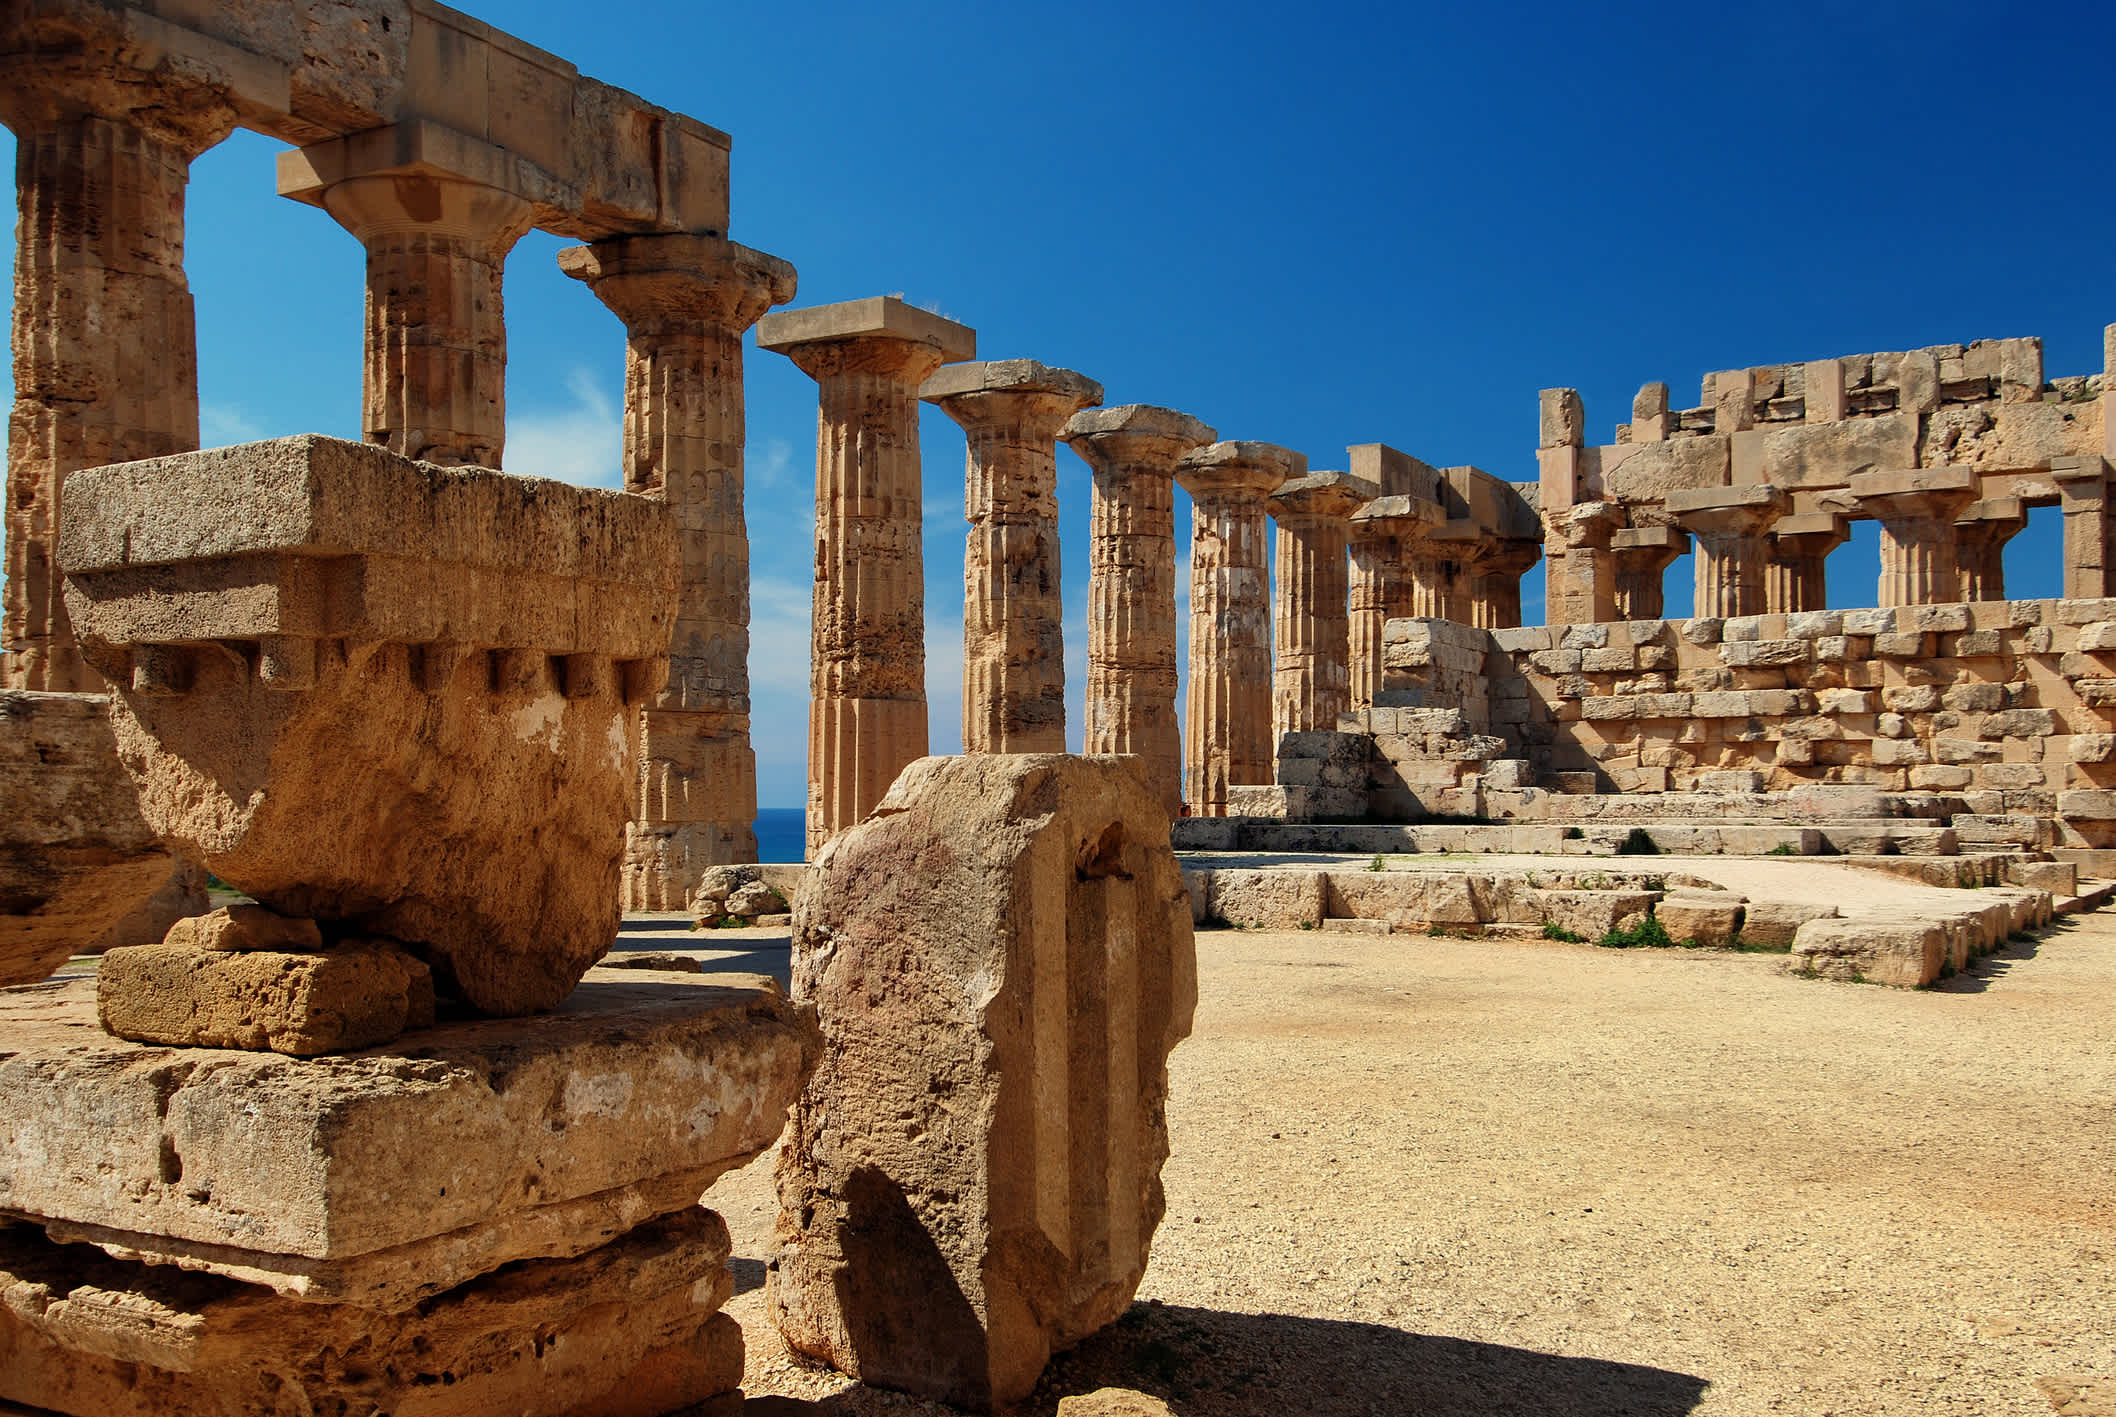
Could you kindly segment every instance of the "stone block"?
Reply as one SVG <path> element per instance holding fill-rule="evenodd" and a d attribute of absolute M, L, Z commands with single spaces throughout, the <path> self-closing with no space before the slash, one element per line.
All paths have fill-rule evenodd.
<path fill-rule="evenodd" d="M 113 950 L 105 956 L 97 975 L 99 1017 L 104 1029 L 115 1037 L 176 1046 L 260 1050 L 304 1057 L 370 1047 L 391 1041 L 408 1030 L 430 1026 L 434 1018 L 433 984 L 428 966 L 389 941 L 354 938 L 315 951 L 299 953 L 259 946 L 211 947 L 168 941 Z"/>
<path fill-rule="evenodd" d="M 1526 889 L 1522 893 L 1529 908 L 1537 914 L 1541 923 L 1551 923 L 1595 942 L 1611 932 L 1629 931 L 1652 912 L 1656 896 L 1652 893 L 1633 890 L 1549 889 Z"/>
<path fill-rule="evenodd" d="M 1895 607 L 1896 621 L 1895 629 L 1899 632 L 1929 634 L 1967 632 L 1971 627 L 1969 607 L 1965 602 L 1933 605 L 1912 605 Z"/>
<path fill-rule="evenodd" d="M 2116 678 L 2088 679 L 2082 678 L 2074 682 L 2074 688 L 2085 706 L 2099 709 L 2116 708 Z"/>
<path fill-rule="evenodd" d="M 1680 622 L 1678 632 L 1686 643 L 1699 647 L 1721 643 L 1724 619 L 1705 617 Z"/>
<path fill-rule="evenodd" d="M 2035 763 L 2009 763 L 2000 762 L 1981 765 L 1975 771 L 1975 781 L 1983 787 L 2001 790 L 2024 790 L 2045 787 L 2048 783 L 2048 773 L 2042 765 Z"/>
<path fill-rule="evenodd" d="M 1841 635 L 1843 620 L 1842 613 L 1834 611 L 1791 612 L 1787 617 L 1787 637 L 1795 639 L 1813 640 Z"/>
<path fill-rule="evenodd" d="M 1721 646 L 1722 659 L 1729 667 L 1781 667 L 1807 663 L 1811 656 L 1812 647 L 1809 641 L 1796 639 L 1739 642 L 1730 639 Z"/>
<path fill-rule="evenodd" d="M 1913 684 L 1888 687 L 1882 691 L 1883 701 L 1891 711 L 1904 714 L 1927 713 L 1937 709 L 1940 703 L 1939 692 L 1934 686 L 1927 684 Z"/>
<path fill-rule="evenodd" d="M 1962 765 L 1995 762 L 2002 756 L 2003 748 L 2000 744 L 1981 740 L 1936 736 L 1930 743 L 1932 758 L 1937 763 Z"/>
<path fill-rule="evenodd" d="M 1810 920 L 1835 918 L 1840 914 L 1837 906 L 1802 902 L 1751 902 L 1745 907 L 1741 930 L 1742 939 L 1749 944 L 1771 948 L 1790 948 L 1799 928 Z"/>
<path fill-rule="evenodd" d="M 2116 621 L 2095 621 L 2079 627 L 2075 648 L 2082 653 L 2116 652 Z"/>
<path fill-rule="evenodd" d="M 1696 778 L 1696 791 L 1724 794 L 1761 792 L 1764 788 L 1764 773 L 1753 770 L 1724 770 L 1699 773 Z"/>
<path fill-rule="evenodd" d="M 1627 673 L 1637 669 L 1637 650 L 1628 646 L 1584 650 L 1581 655 L 1581 671 L 1591 673 Z"/>
<path fill-rule="evenodd" d="M 1953 637 L 1950 646 L 1952 656 L 1963 659 L 2000 657 L 2004 651 L 2004 642 L 2001 631 L 1994 629 L 1965 632 Z"/>
<path fill-rule="evenodd" d="M 11 691 L 0 693 L 0 858 L 0 987 L 44 979 L 72 955 L 160 937 L 174 919 L 207 909 L 203 874 L 181 862 L 159 841 L 141 814 L 132 783 L 119 762 L 104 696 Z"/>
<path fill-rule="evenodd" d="M 1722 626 L 1722 644 L 1758 642 L 1762 637 L 1762 616 L 1744 616 L 1730 617 L 1724 620 Z"/>
<path fill-rule="evenodd" d="M 1927 790 L 1948 791 L 1969 788 L 1976 777 L 1969 768 L 1949 765 L 1912 766 L 1909 777 L 1910 787 L 1914 790 Z"/>
<path fill-rule="evenodd" d="M 1792 938 L 1790 968 L 1827 978 L 1915 988 L 1936 980 L 1946 959 L 1946 933 L 1939 924 L 1927 921 L 1890 921 L 1867 919 L 1818 919 L 1801 925 Z"/>
<path fill-rule="evenodd" d="M 2070 761 L 2081 763 L 2105 763 L 2116 759 L 2116 734 L 2099 733 L 2074 734 L 2067 739 L 2068 754 Z"/>
<path fill-rule="evenodd" d="M 1529 763 L 1522 759 L 1499 758 L 1487 763 L 1482 774 L 1482 786 L 1488 790 L 1516 790 L 1529 788 L 1534 785 L 1534 775 Z"/>
<path fill-rule="evenodd" d="M 177 849 L 272 909 L 403 940 L 432 964 L 438 986 L 486 1012 L 511 1015 L 555 1006 L 616 937 L 622 832 L 634 801 L 635 714 L 664 677 L 676 592 L 675 537 L 666 503 L 477 468 L 414 463 L 380 448 L 308 436 L 92 469 L 68 478 L 60 544 L 69 613 L 89 661 L 117 687 L 111 721 L 147 825 Z M 519 804 L 538 804 L 528 831 Z"/>
<path fill-rule="evenodd" d="M 1877 634 L 1873 638 L 1872 652 L 1877 656 L 1885 658 L 1930 658 L 1931 648 L 1926 635 L 1915 632 Z"/>
<path fill-rule="evenodd" d="M 1710 946 L 1725 946 L 1741 931 L 1745 911 L 1743 898 L 1739 896 L 1681 891 L 1667 894 L 1654 906 L 1654 913 L 1672 940 Z"/>
<path fill-rule="evenodd" d="M 1816 691 L 1817 711 L 1827 715 L 1858 715 L 1872 713 L 1874 695 L 1869 691 L 1839 688 L 1824 688 Z"/>
<path fill-rule="evenodd" d="M 1559 649 L 1534 652 L 1528 656 L 1529 668 L 1540 674 L 1554 676 L 1581 672 L 1584 653 L 1577 649 Z"/>
<path fill-rule="evenodd" d="M 13 1301 L 0 1307 L 0 1399 L 82 1417 L 165 1417 L 178 1413 L 416 1413 L 431 1417 L 482 1417 L 499 1411 L 529 1417 L 635 1417 L 684 1409 L 740 1387 L 744 1356 L 741 1328 L 719 1309 L 732 1292 L 727 1227 L 718 1215 L 692 1204 L 576 1257 L 533 1259 L 467 1282 L 428 1305 L 390 1314 L 350 1304 L 304 1303 L 225 1278 L 110 1258 L 89 1247 L 54 1244 L 27 1225 L 0 1230 L 0 1287 Z"/>
<path fill-rule="evenodd" d="M 2078 894 L 2078 869 L 2075 863 L 2064 861 L 2050 861 L 2008 860 L 2004 865 L 2005 878 L 2011 884 L 2047 892 L 2056 897 L 2069 897 Z"/>
<path fill-rule="evenodd" d="M 97 1026 L 95 981 L 69 979 L 0 995 L 0 1126 L 13 1164 L 0 1167 L 0 1211 L 40 1223 L 56 1241 L 95 1244 L 121 1257 L 226 1276 L 304 1300 L 395 1312 L 518 1260 L 577 1255 L 655 1217 L 691 1207 L 714 1178 L 770 1146 L 816 1053 L 813 1014 L 757 975 L 676 976 L 594 971 L 556 1012 L 531 1020 L 473 1020 L 420 1031 L 396 1047 L 302 1060 L 269 1053 L 149 1046 L 111 1038 Z"/>
<path fill-rule="evenodd" d="M 2116 821 L 2116 790 L 2098 789 L 2077 789 L 2058 792 L 2058 815 L 2069 819 L 2093 821 Z"/>
<path fill-rule="evenodd" d="M 1843 634 L 1857 636 L 1872 636 L 1894 632 L 1896 625 L 1894 608 L 1882 608 L 1848 610 L 1843 612 Z"/>
<path fill-rule="evenodd" d="M 1979 735 L 1985 738 L 1992 739 L 2011 737 L 2040 739 L 2054 734 L 2059 726 L 2052 710 L 2036 708 L 2017 708 L 1984 715 L 1979 723 Z"/>
<path fill-rule="evenodd" d="M 1189 1031 L 1197 994 L 1192 930 L 1165 812 L 1121 760 L 1031 754 L 920 759 L 905 769 L 872 816 L 825 847 L 795 905 L 794 994 L 817 1005 L 825 1036 L 824 1060 L 794 1108 L 778 1174 L 781 1213 L 767 1306 L 790 1346 L 865 1381 L 984 1411 L 1028 1395 L 1054 1349 L 1075 1343 L 1126 1312 L 1161 1216 L 1168 1053 Z"/>
<path fill-rule="evenodd" d="M 1544 782 L 1552 791 L 1564 795 L 1594 795 L 1598 788 L 1597 775 L 1591 771 L 1561 771 L 1544 774 Z"/>
<path fill-rule="evenodd" d="M 1960 683 L 1941 691 L 1940 704 L 1948 710 L 1959 713 L 1993 713 L 2005 708 L 2005 686 L 1997 683 Z"/>

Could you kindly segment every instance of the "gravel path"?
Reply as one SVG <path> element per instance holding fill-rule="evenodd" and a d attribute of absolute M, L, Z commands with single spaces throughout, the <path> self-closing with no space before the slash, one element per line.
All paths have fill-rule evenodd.
<path fill-rule="evenodd" d="M 1934 990 L 1911 992 L 1792 979 L 1772 956 L 1310 933 L 1201 932 L 1198 1030 L 1173 1058 L 1169 1207 L 1139 1299 L 1126 1320 L 1057 1361 L 1028 1411 L 1047 1414 L 1061 1395 L 1112 1383 L 1155 1391 L 1195 1414 L 1828 1414 L 2116 1414 L 2116 915 L 2077 917 Z M 760 1285 L 774 1208 L 767 1155 L 708 1195 L 734 1229 L 741 1293 L 730 1306 L 750 1337 L 749 1393 L 820 1399 L 823 1412 L 941 1414 L 949 1409 L 856 1387 L 790 1359 L 764 1316 Z M 744 940 L 752 959 L 784 944 Z"/>

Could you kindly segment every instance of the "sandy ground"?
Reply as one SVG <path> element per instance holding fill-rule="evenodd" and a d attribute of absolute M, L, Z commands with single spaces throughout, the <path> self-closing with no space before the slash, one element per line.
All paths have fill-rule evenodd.
<path fill-rule="evenodd" d="M 2116 914 L 2078 917 L 1934 990 L 1913 992 L 1791 979 L 1774 956 L 1312 933 L 1201 932 L 1198 1028 L 1173 1057 L 1168 1212 L 1135 1307 L 1118 1325 L 1057 1360 L 1027 1411 L 1048 1413 L 1062 1395 L 1113 1383 L 1155 1392 L 1192 1414 L 1947 1414 L 2116 1414 Z M 761 1287 L 774 1207 L 768 1155 L 712 1190 L 735 1235 L 739 1294 L 730 1306 L 750 1337 L 749 1393 L 813 1399 L 827 1413 L 945 1413 L 947 1408 L 859 1388 L 789 1357 L 765 1318 Z M 784 933 L 734 932 L 713 941 L 730 967 L 784 972 Z"/>

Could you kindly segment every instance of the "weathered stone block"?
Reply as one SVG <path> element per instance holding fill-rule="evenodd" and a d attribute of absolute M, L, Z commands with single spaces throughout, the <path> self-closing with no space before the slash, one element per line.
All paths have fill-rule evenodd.
<path fill-rule="evenodd" d="M 427 965 L 389 941 L 351 939 L 327 949 L 298 953 L 263 947 L 216 948 L 166 942 L 115 949 L 105 956 L 97 975 L 99 1020 L 112 1036 L 148 1043 L 268 1051 L 298 1056 L 349 1051 L 386 1043 L 410 1029 L 431 1026 L 434 1016 L 433 984 Z"/>
<path fill-rule="evenodd" d="M 1872 653 L 1885 658 L 1922 658 L 1930 656 L 1931 648 L 1925 635 L 1920 632 L 1876 634 L 1873 639 Z"/>
<path fill-rule="evenodd" d="M 2046 737 L 2056 732 L 2058 727 L 2055 715 L 2051 710 L 2036 708 L 2018 708 L 1985 715 L 1979 723 L 1979 735 L 1988 739 L 2009 737 L 2030 738 Z"/>
<path fill-rule="evenodd" d="M 161 936 L 175 918 L 206 909 L 203 875 L 174 857 L 142 818 L 132 783 L 119 763 L 104 696 L 0 691 L 0 890 L 0 987 L 44 979 L 74 954 Z"/>
<path fill-rule="evenodd" d="M 68 478 L 60 548 L 69 612 L 90 661 L 118 687 L 111 718 L 147 824 L 165 840 L 273 909 L 404 940 L 430 961 L 439 985 L 488 1013 L 515 1014 L 554 1006 L 615 938 L 622 834 L 633 792 L 634 714 L 664 675 L 676 581 L 673 529 L 664 503 L 486 470 L 417 464 L 377 447 L 302 437 L 89 470 Z"/>
<path fill-rule="evenodd" d="M 1738 642 L 1730 639 L 1722 644 L 1721 651 L 1724 662 L 1731 667 L 1780 667 L 1807 663 L 1811 656 L 1812 646 L 1808 641 L 1796 639 Z"/>
<path fill-rule="evenodd" d="M 1949 791 L 1967 788 L 1975 781 L 1973 772 L 1967 767 L 1944 765 L 1927 765 L 1910 768 L 1909 784 L 1913 790 Z"/>
<path fill-rule="evenodd" d="M 2070 761 L 2084 763 L 2104 763 L 2116 758 L 2116 734 L 2091 733 L 2072 735 L 2067 741 Z"/>
<path fill-rule="evenodd" d="M 0 1211 L 37 1220 L 57 1241 L 94 1243 L 122 1257 L 212 1272 L 304 1299 L 396 1311 L 516 1260 L 578 1254 L 652 1218 L 690 1207 L 715 1177 L 769 1147 L 816 1053 L 812 1013 L 760 976 L 655 976 L 595 971 L 555 1013 L 533 1020 L 480 1020 L 425 1029 L 391 1048 L 318 1058 L 141 1045 L 108 1037 L 97 1025 L 94 981 L 58 981 L 0 994 L 0 1129 L 13 1164 L 0 1166 Z"/>
<path fill-rule="evenodd" d="M 2005 709 L 2005 686 L 1997 683 L 1963 683 L 1949 687 L 1941 693 L 1940 702 L 1948 710 L 1960 713 L 1992 713 Z"/>
<path fill-rule="evenodd" d="M 0 1231 L 0 1287 L 11 1300 L 0 1308 L 0 1398 L 80 1417 L 166 1417 L 175 1413 L 417 1413 L 432 1417 L 482 1417 L 499 1411 L 529 1417 L 636 1417 L 682 1409 L 739 1387 L 743 1369 L 742 1331 L 720 1308 L 732 1292 L 728 1232 L 719 1215 L 692 1205 L 576 1257 L 531 1260 L 466 1283 L 427 1305 L 393 1314 L 349 1304 L 302 1303 L 229 1279 L 109 1258 L 89 1247 L 52 1244 L 27 1225 Z"/>
<path fill-rule="evenodd" d="M 1923 921 L 1895 922 L 1867 919 L 1819 919 L 1800 925 L 1792 941 L 1790 967 L 1822 977 L 1915 988 L 1937 979 L 1946 957 L 1946 935 L 1940 924 Z"/>
<path fill-rule="evenodd" d="M 2058 797 L 2058 814 L 2066 818 L 2094 821 L 2116 821 L 2116 790 L 2096 789 L 2078 789 L 2059 792 Z"/>
<path fill-rule="evenodd" d="M 780 1243 L 768 1303 L 789 1344 L 863 1380 L 981 1409 L 1018 1400 L 1032 1389 L 1049 1356 L 1122 1315 L 1140 1281 L 1162 1205 L 1167 1055 L 1189 1030 L 1197 993 L 1191 924 L 1165 812 L 1122 761 L 1032 754 L 923 759 L 907 767 L 873 815 L 826 847 L 795 905 L 795 995 L 817 1003 L 825 1032 L 825 1059 L 795 1108 L 779 1171 Z"/>
<path fill-rule="evenodd" d="M 1663 897 L 1653 909 L 1670 938 L 1680 942 L 1693 941 L 1701 945 L 1716 946 L 1725 945 L 1741 932 L 1746 902 L 1738 896 L 1676 892 Z"/>
<path fill-rule="evenodd" d="M 1839 914 L 1837 906 L 1807 903 L 1769 902 L 1751 902 L 1745 908 L 1740 934 L 1746 943 L 1771 948 L 1789 948 L 1799 928 L 1810 920 L 1834 918 Z"/>
<path fill-rule="evenodd" d="M 1530 889 L 1523 892 L 1524 901 L 1542 920 L 1595 941 L 1612 932 L 1626 931 L 1636 926 L 1652 911 L 1655 899 L 1652 893 L 1630 890 Z"/>

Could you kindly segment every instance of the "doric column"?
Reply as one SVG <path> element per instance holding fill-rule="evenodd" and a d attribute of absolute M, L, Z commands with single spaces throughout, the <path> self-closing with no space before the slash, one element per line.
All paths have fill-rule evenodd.
<path fill-rule="evenodd" d="M 942 364 L 975 356 L 975 331 L 887 296 L 768 315 L 758 324 L 759 347 L 783 353 L 819 383 L 819 397 L 807 831 L 811 859 L 832 836 L 864 818 L 905 765 L 927 753 L 918 388 Z"/>
<path fill-rule="evenodd" d="M 1129 405 L 1080 411 L 1069 420 L 1061 434 L 1091 468 L 1087 671 L 1084 746 L 1088 754 L 1130 754 L 1142 757 L 1155 792 L 1173 818 L 1182 801 L 1182 752 L 1177 710 L 1176 579 L 1173 498 L 1176 467 L 1182 456 L 1216 439 L 1216 431 L 1195 418 L 1160 407 Z"/>
<path fill-rule="evenodd" d="M 163 73 L 126 69 L 64 43 L 39 53 L 35 36 L 0 25 L 0 119 L 16 134 L 17 232 L 13 337 L 15 391 L 7 484 L 4 623 L 0 623 L 0 687 L 55 691 L 96 691 L 103 683 L 81 658 L 68 622 L 55 558 L 61 485 L 75 470 L 198 448 L 197 368 L 193 308 L 184 268 L 185 202 L 189 163 L 232 131 L 235 113 L 223 89 Z"/>
<path fill-rule="evenodd" d="M 1621 528 L 1611 535 L 1610 549 L 1614 565 L 1614 615 L 1624 620 L 1656 620 L 1664 617 L 1664 574 L 1673 561 L 1689 551 L 1689 537 L 1678 528 L 1663 526 Z"/>
<path fill-rule="evenodd" d="M 1348 571 L 1347 554 L 1348 516 L 1379 493 L 1376 485 L 1341 472 L 1320 472 L 1289 481 L 1269 498 L 1268 509 L 1276 523 L 1275 661 L 1272 699 L 1274 739 L 1289 731 L 1333 731 L 1349 706 Z"/>
<path fill-rule="evenodd" d="M 321 206 L 364 245 L 366 256 L 363 397 L 363 439 L 406 456 L 442 464 L 500 467 L 504 441 L 506 342 L 501 276 L 506 255 L 533 224 L 533 205 L 510 186 L 514 168 L 504 151 L 462 139 L 443 150 L 422 124 L 365 133 L 280 155 L 280 194 Z"/>
<path fill-rule="evenodd" d="M 1622 512 L 1614 504 L 1603 502 L 1569 504 L 1561 510 L 1544 510 L 1546 571 L 1546 624 L 1555 625 L 1602 623 L 1616 618 L 1614 562 L 1609 546 Z"/>
<path fill-rule="evenodd" d="M 2059 489 L 2064 525 L 2064 594 L 2066 598 L 2100 598 L 2108 595 L 2110 555 L 2107 497 L 2108 462 L 2097 453 L 2084 456 L 2052 459 L 2051 474 Z"/>
<path fill-rule="evenodd" d="M 1401 495 L 1376 497 L 1353 514 L 1347 523 L 1350 561 L 1348 584 L 1348 707 L 1353 710 L 1371 707 L 1382 682 L 1383 631 L 1387 619 L 1411 616 L 1414 592 L 1404 548 L 1444 521 L 1444 511 L 1437 503 Z"/>
<path fill-rule="evenodd" d="M 681 579 L 667 686 L 646 706 L 638 796 L 628 836 L 621 895 L 628 910 L 682 910 L 708 866 L 755 860 L 756 785 L 749 716 L 749 544 L 744 513 L 743 333 L 769 308 L 792 299 L 797 280 L 790 264 L 717 237 L 671 234 L 616 238 L 560 252 L 560 269 L 589 285 L 627 330 L 623 471 L 626 490 L 669 501 L 674 513 Z"/>
<path fill-rule="evenodd" d="M 1470 566 L 1478 552 L 1478 537 L 1474 525 L 1460 520 L 1442 522 L 1423 529 L 1420 535 L 1405 539 L 1403 547 L 1412 594 L 1411 616 L 1470 623 Z"/>
<path fill-rule="evenodd" d="M 2005 600 L 2003 555 L 2006 544 L 2025 527 L 2027 518 L 2025 503 L 2015 496 L 1975 501 L 1957 518 L 1954 526 L 1960 598 L 1965 601 Z"/>
<path fill-rule="evenodd" d="M 1225 816 L 1229 786 L 1269 784 L 1274 777 L 1275 757 L 1271 729 L 1271 643 L 1266 498 L 1287 480 L 1306 474 L 1305 456 L 1268 443 L 1223 440 L 1194 451 L 1179 463 L 1178 478 L 1193 500 L 1189 682 L 1185 718 L 1186 799 L 1195 815 Z"/>
<path fill-rule="evenodd" d="M 1768 530 L 1791 506 L 1791 498 L 1780 489 L 1766 485 L 1683 490 L 1668 494 L 1665 506 L 1696 539 L 1694 613 L 1698 618 L 1764 614 Z M 1722 399 L 1722 412 L 1731 416 L 1748 395 L 1739 387 Z"/>
<path fill-rule="evenodd" d="M 1062 753 L 1066 750 L 1063 641 L 1055 454 L 1056 435 L 1076 411 L 1102 402 L 1103 387 L 1082 375 L 1028 359 L 958 364 L 928 377 L 920 393 L 963 428 L 968 438 L 964 511 L 971 528 L 966 540 L 962 740 L 965 753 Z"/>
<path fill-rule="evenodd" d="M 1521 577 L 1542 558 L 1543 550 L 1539 541 L 1514 536 L 1492 540 L 1483 548 L 1471 569 L 1471 622 L 1478 628 L 1491 629 L 1516 628 L 1522 624 Z"/>
<path fill-rule="evenodd" d="M 1955 550 L 1954 521 L 1977 494 L 1977 477 L 1968 468 L 1940 467 L 1897 473 L 1880 472 L 1854 475 L 1848 488 L 1863 510 L 1882 523 L 1881 560 L 1877 605 L 1881 607 L 1952 603 L 1962 599 Z"/>
<path fill-rule="evenodd" d="M 1850 531 L 1844 518 L 1829 511 L 1784 516 L 1772 527 L 1765 568 L 1765 613 L 1818 611 L 1827 608 L 1825 563 L 1828 554 L 1847 540 Z M 1822 367 L 1838 368 L 1833 360 Z"/>

